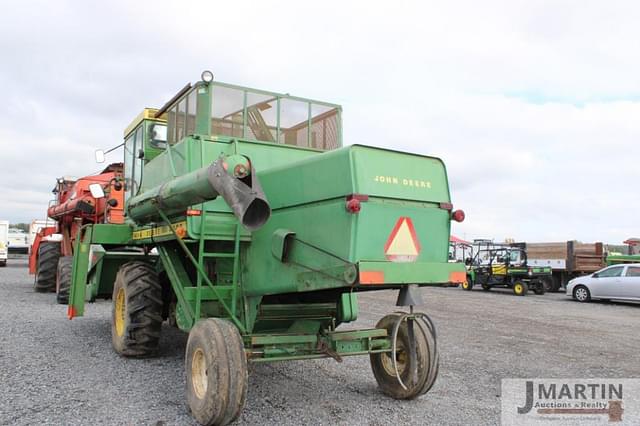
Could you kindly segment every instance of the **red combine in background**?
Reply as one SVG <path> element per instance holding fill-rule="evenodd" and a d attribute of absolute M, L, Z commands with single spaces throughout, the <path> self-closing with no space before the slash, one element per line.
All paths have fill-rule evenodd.
<path fill-rule="evenodd" d="M 39 292 L 49 292 L 56 291 L 58 303 L 67 304 L 71 278 L 74 246 L 77 235 L 83 225 L 99 223 L 124 223 L 124 183 L 122 163 L 112 163 L 99 174 L 83 177 L 76 180 L 65 178 L 59 178 L 53 191 L 56 199 L 48 209 L 47 216 L 55 221 L 55 226 L 44 227 L 36 234 L 31 247 L 29 258 L 29 273 L 35 275 L 35 290 Z"/>

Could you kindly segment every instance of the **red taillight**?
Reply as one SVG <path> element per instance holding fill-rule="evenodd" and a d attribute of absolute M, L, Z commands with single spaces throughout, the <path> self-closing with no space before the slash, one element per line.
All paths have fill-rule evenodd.
<path fill-rule="evenodd" d="M 452 212 L 451 216 L 452 220 L 456 221 L 457 222 L 463 222 L 465 218 L 465 214 L 463 210 L 456 210 Z"/>
<path fill-rule="evenodd" d="M 201 214 L 201 210 L 193 209 L 189 209 L 186 211 L 186 215 L 189 216 L 200 216 Z"/>
<path fill-rule="evenodd" d="M 361 202 L 367 202 L 369 198 L 368 195 L 362 194 L 351 194 L 346 197 L 346 209 L 349 213 L 356 214 L 361 210 Z"/>
<path fill-rule="evenodd" d="M 356 198 L 352 198 L 346 202 L 346 208 L 348 212 L 354 214 L 358 213 L 361 209 L 361 204 L 360 200 Z"/>

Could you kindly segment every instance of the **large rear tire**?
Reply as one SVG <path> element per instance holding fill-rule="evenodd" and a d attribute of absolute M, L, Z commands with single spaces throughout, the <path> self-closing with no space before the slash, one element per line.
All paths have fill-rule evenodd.
<path fill-rule="evenodd" d="M 53 292 L 56 288 L 56 278 L 58 262 L 61 254 L 61 250 L 60 243 L 56 242 L 41 242 L 38 251 L 35 287 L 35 291 L 40 292 Z"/>
<path fill-rule="evenodd" d="M 242 338 L 235 326 L 228 321 L 214 318 L 199 320 L 189 333 L 185 357 L 187 402 L 193 416 L 201 425 L 227 425 L 238 418 L 245 404 L 248 385 L 248 374 L 246 357 Z"/>
<path fill-rule="evenodd" d="M 162 291 L 156 271 L 150 264 L 139 261 L 132 261 L 122 265 L 117 273 L 113 289 L 112 322 L 112 344 L 116 352 L 121 355 L 131 357 L 143 357 L 151 355 L 157 350 L 161 331 L 163 302 L 162 301 Z"/>
<path fill-rule="evenodd" d="M 411 378 L 411 373 L 414 367 L 411 363 L 411 358 L 408 353 L 409 341 L 408 323 L 404 320 L 398 330 L 397 350 L 395 355 L 400 376 L 407 389 L 404 389 L 398 381 L 393 366 L 393 361 L 391 353 L 376 353 L 370 355 L 371 366 L 378 385 L 383 393 L 395 399 L 411 400 L 425 393 L 433 386 L 438 374 L 439 358 L 434 334 L 419 320 L 414 320 L 414 341 L 416 350 L 417 372 L 417 379 L 415 383 Z M 382 318 L 375 327 L 387 329 L 388 336 L 392 336 L 394 326 L 400 317 L 400 314 L 391 314 Z"/>
<path fill-rule="evenodd" d="M 73 256 L 64 256 L 59 258 L 57 270 L 57 292 L 56 299 L 58 304 L 68 304 L 70 287 L 71 287 L 72 272 Z"/>

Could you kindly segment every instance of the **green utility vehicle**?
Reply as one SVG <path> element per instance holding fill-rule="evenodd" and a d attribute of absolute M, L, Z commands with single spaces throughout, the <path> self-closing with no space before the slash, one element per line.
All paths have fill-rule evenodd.
<path fill-rule="evenodd" d="M 530 288 L 536 294 L 541 295 L 545 293 L 545 281 L 551 278 L 552 271 L 551 267 L 541 266 L 528 266 L 526 251 L 520 248 L 496 244 L 487 240 L 475 240 L 474 245 L 475 255 L 467 260 L 467 282 L 461 287 L 465 290 L 472 290 L 474 285 L 479 284 L 483 290 L 487 291 L 494 287 L 502 287 L 511 288 L 516 296 L 525 296 Z"/>
<path fill-rule="evenodd" d="M 465 275 L 464 265 L 447 262 L 450 221 L 465 215 L 452 209 L 445 165 L 436 158 L 359 145 L 342 148 L 341 106 L 216 82 L 210 72 L 203 72 L 202 81 L 187 86 L 159 110 L 147 109 L 124 131 L 125 224 L 85 224 L 77 239 L 68 316 L 83 316 L 86 302 L 112 297 L 112 342 L 117 354 L 142 358 L 156 352 L 163 320 L 189 333 L 185 361 L 188 405 L 195 419 L 202 424 L 227 425 L 240 415 L 247 393 L 247 363 L 331 357 L 338 361 L 349 355 L 369 355 L 374 376 L 383 393 L 398 399 L 412 399 L 430 390 L 438 374 L 438 352 L 434 325 L 427 315 L 413 310 L 420 298 L 419 286 L 460 282 Z M 339 330 L 339 325 L 358 319 L 358 292 L 398 288 L 398 305 L 407 309 L 384 316 L 375 328 Z"/>

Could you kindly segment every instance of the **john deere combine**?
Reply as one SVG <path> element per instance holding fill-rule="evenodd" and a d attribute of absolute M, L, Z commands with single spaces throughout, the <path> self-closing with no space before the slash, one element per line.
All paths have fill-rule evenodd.
<path fill-rule="evenodd" d="M 149 356 L 156 350 L 164 319 L 189 333 L 185 359 L 188 406 L 200 424 L 228 424 L 240 415 L 247 392 L 247 363 L 332 357 L 338 361 L 348 355 L 369 355 L 373 372 L 382 392 L 396 399 L 412 399 L 430 390 L 439 370 L 434 325 L 427 316 L 412 309 L 419 297 L 418 286 L 465 281 L 464 265 L 447 262 L 450 220 L 464 216 L 452 212 L 445 165 L 436 158 L 356 145 L 342 148 L 341 108 L 337 105 L 215 82 L 207 71 L 198 83 L 187 86 L 159 110 L 147 109 L 124 131 L 125 223 L 84 225 L 74 254 L 72 287 L 68 310 L 69 318 L 84 315 L 85 302 L 105 297 L 113 299 L 112 336 L 114 350 L 124 356 Z M 399 289 L 398 305 L 407 306 L 407 310 L 382 317 L 375 328 L 340 331 L 339 325 L 357 320 L 359 291 Z"/>

